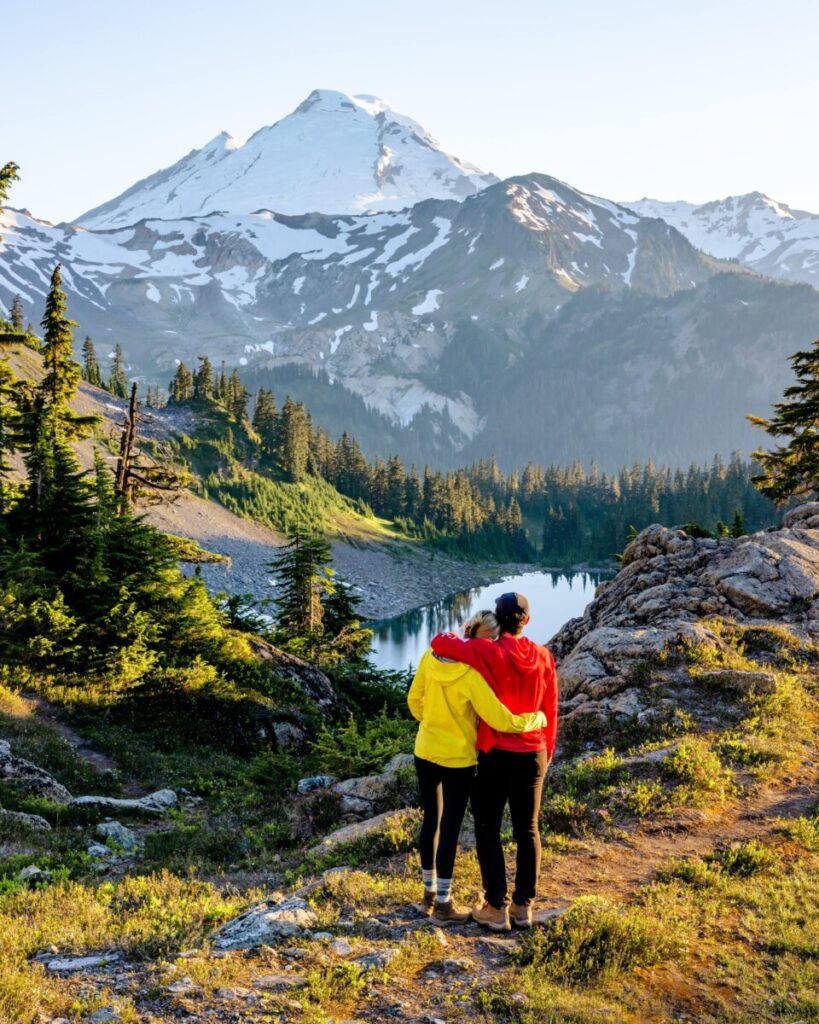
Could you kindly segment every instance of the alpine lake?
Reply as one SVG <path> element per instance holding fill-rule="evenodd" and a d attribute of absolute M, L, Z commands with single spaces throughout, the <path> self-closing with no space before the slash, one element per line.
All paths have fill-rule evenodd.
<path fill-rule="evenodd" d="M 531 620 L 523 633 L 537 643 L 546 644 L 568 620 L 581 615 L 594 596 L 596 586 L 608 576 L 602 573 L 579 572 L 534 571 L 508 577 L 498 582 L 462 591 L 443 599 L 389 619 L 368 623 L 374 632 L 371 660 L 378 668 L 401 670 L 417 666 L 432 637 L 443 631 L 459 632 L 464 623 L 480 609 L 494 609 L 495 599 L 502 593 L 513 591 L 524 594 L 530 602 Z"/>

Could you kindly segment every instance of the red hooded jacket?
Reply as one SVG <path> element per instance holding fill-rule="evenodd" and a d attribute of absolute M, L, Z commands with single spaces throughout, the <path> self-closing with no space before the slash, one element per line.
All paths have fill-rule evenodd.
<path fill-rule="evenodd" d="M 483 752 L 496 748 L 517 752 L 530 752 L 546 749 L 551 758 L 555 747 L 557 727 L 558 699 L 557 674 L 553 657 L 550 651 L 525 637 L 502 634 L 497 641 L 479 638 L 463 639 L 451 633 L 442 633 L 433 638 L 430 646 L 436 655 L 470 665 L 481 673 L 501 702 L 513 713 L 543 710 L 548 724 L 544 729 L 516 735 L 496 731 L 480 721 L 476 748 Z"/>

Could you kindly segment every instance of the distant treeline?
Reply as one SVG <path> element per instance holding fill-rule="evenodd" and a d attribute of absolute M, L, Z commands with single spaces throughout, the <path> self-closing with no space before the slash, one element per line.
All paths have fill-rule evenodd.
<path fill-rule="evenodd" d="M 286 397 L 280 409 L 272 392 L 261 387 L 255 396 L 252 415 L 248 413 L 249 394 L 237 373 L 215 372 L 206 358 L 194 373 L 181 364 L 169 387 L 170 402 L 176 404 L 216 404 L 225 416 L 222 433 L 232 447 L 231 454 L 248 466 L 294 482 L 320 477 L 358 505 L 358 509 L 395 521 L 403 530 L 436 546 L 474 556 L 543 561 L 555 564 L 610 560 L 625 546 L 632 528 L 640 529 L 652 522 L 693 526 L 714 533 L 764 527 L 775 520 L 774 506 L 755 489 L 750 479 L 754 467 L 735 454 L 726 464 L 718 455 L 709 466 L 691 466 L 686 470 L 657 467 L 650 462 L 608 474 L 576 464 L 568 468 L 530 463 L 521 472 L 503 473 L 494 457 L 448 473 L 404 464 L 398 455 L 368 461 L 356 439 L 345 432 L 337 441 L 315 423 L 303 404 Z"/>

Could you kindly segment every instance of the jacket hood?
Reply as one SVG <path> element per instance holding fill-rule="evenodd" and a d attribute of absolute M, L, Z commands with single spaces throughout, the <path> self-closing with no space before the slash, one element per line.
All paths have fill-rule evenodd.
<path fill-rule="evenodd" d="M 516 637 L 504 633 L 496 642 L 503 647 L 515 669 L 522 674 L 526 674 L 539 671 L 539 663 L 538 646 L 527 637 L 522 636 Z"/>
<path fill-rule="evenodd" d="M 429 650 L 427 661 L 427 670 L 431 679 L 443 687 L 454 684 L 472 670 L 467 664 L 438 658 Z"/>

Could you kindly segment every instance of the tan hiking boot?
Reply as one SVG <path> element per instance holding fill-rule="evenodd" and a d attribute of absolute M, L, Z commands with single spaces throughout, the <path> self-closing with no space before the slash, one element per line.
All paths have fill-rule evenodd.
<path fill-rule="evenodd" d="M 425 890 L 422 901 L 413 905 L 415 910 L 419 913 L 427 917 L 429 917 L 433 912 L 435 901 L 435 892 L 429 892 Z"/>
<path fill-rule="evenodd" d="M 483 905 L 472 910 L 472 918 L 477 922 L 495 932 L 509 931 L 511 927 L 508 908 L 505 906 L 499 909 L 495 908 L 486 901 Z"/>
<path fill-rule="evenodd" d="M 444 926 L 456 924 L 463 924 L 470 920 L 470 912 L 458 907 L 451 901 L 440 903 L 436 901 L 430 917 L 431 921 L 440 926 Z"/>
<path fill-rule="evenodd" d="M 518 905 L 512 901 L 509 910 L 510 923 L 515 927 L 523 929 L 531 928 L 533 923 L 532 909 L 530 904 L 522 905 Z"/>

